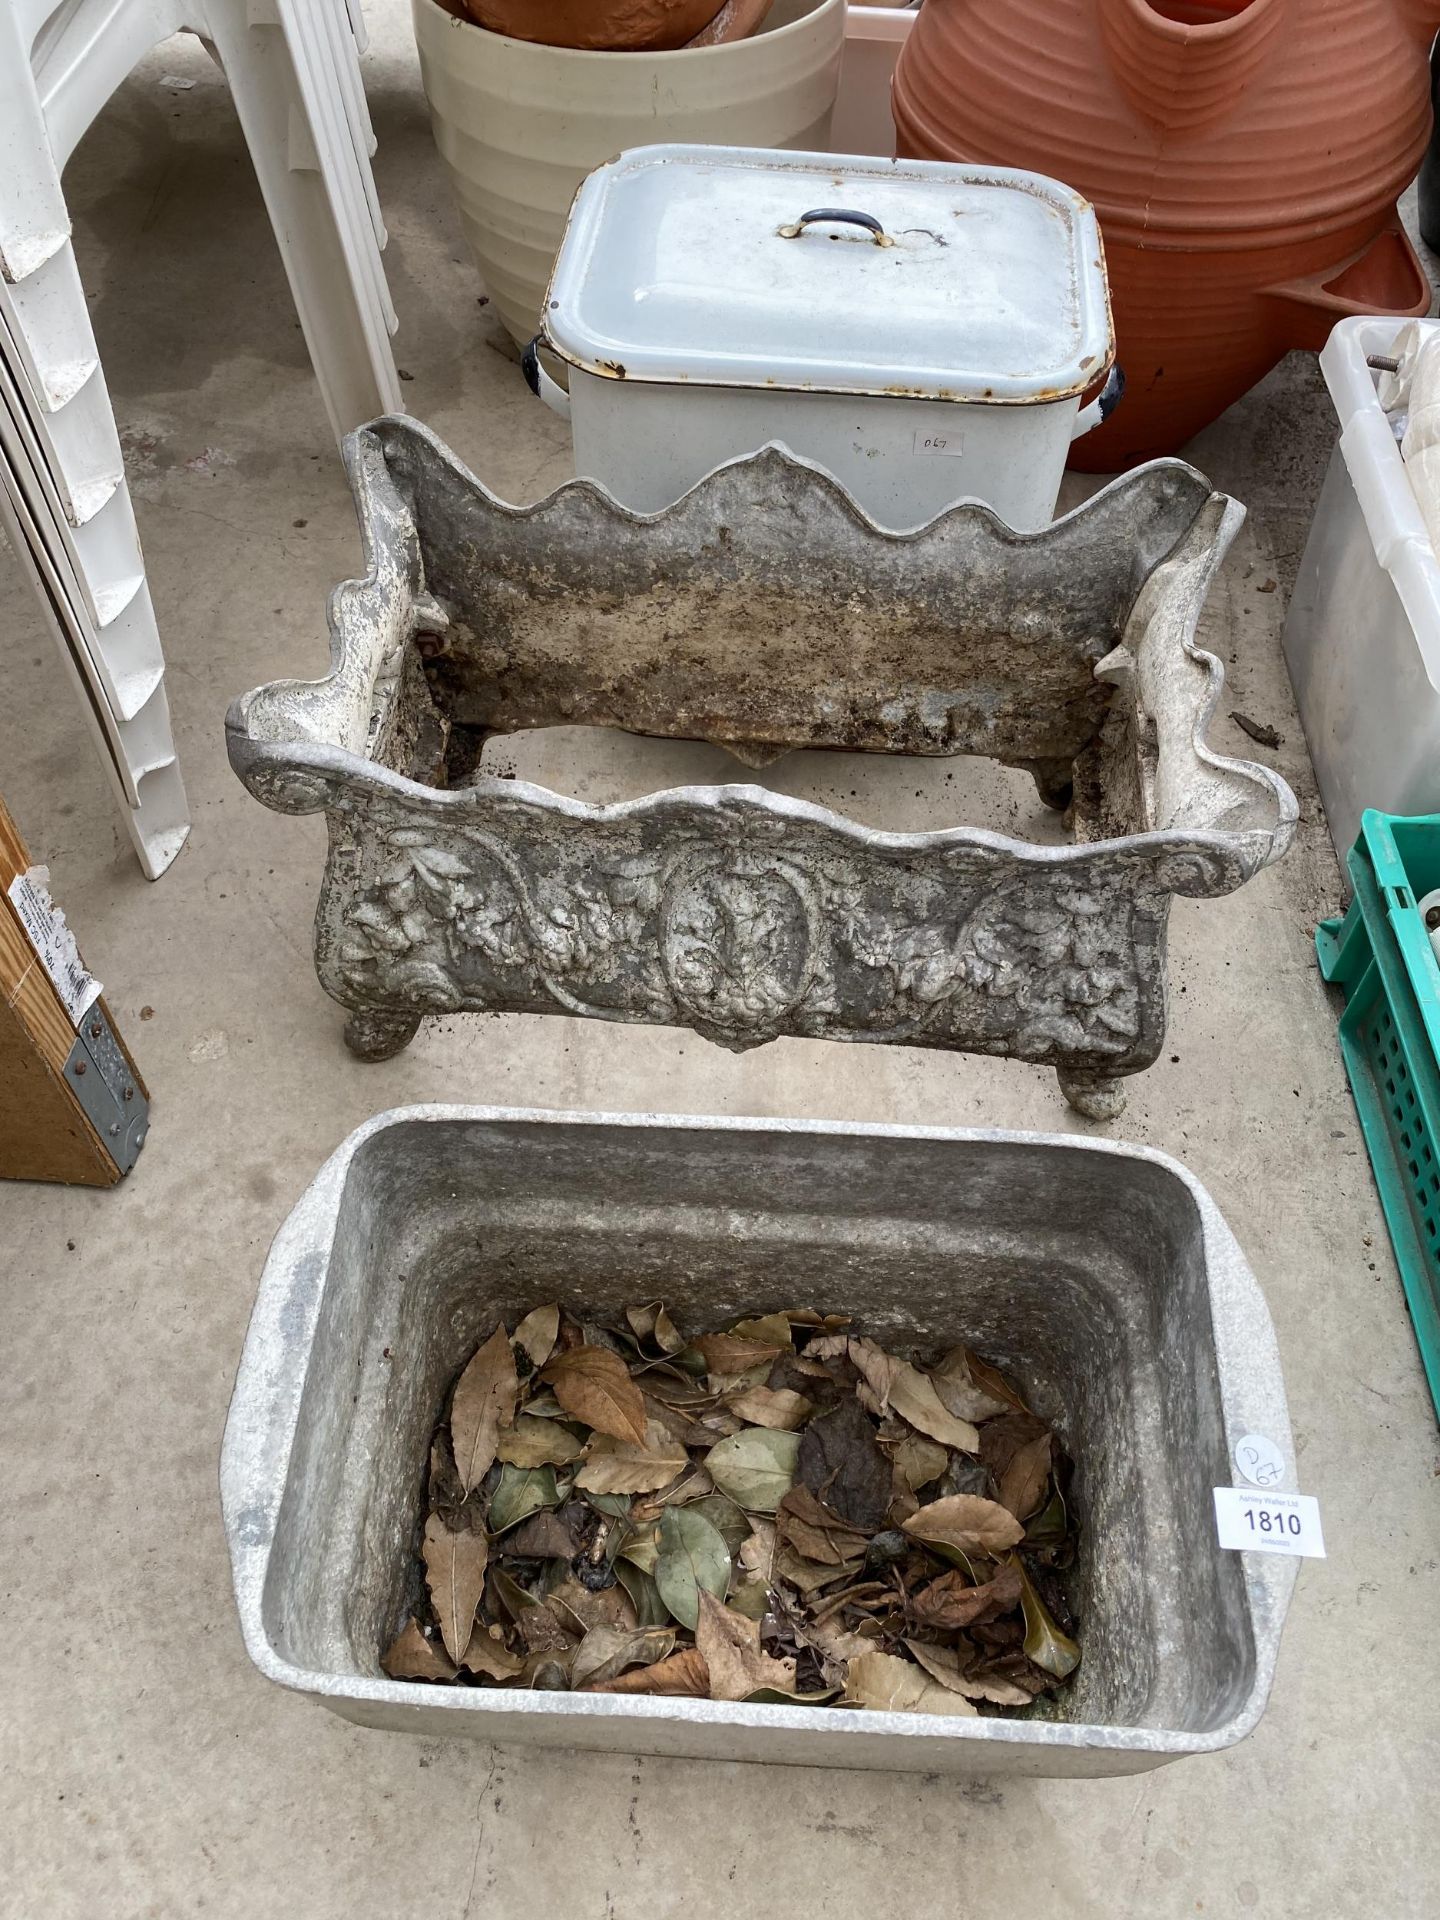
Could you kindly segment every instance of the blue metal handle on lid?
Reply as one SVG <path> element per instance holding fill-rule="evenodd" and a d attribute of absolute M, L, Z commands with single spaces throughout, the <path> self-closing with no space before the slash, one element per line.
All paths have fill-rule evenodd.
<path fill-rule="evenodd" d="M 818 208 L 803 213 L 797 221 L 779 229 L 780 236 L 788 239 L 800 237 L 808 225 L 815 223 L 840 223 L 858 226 L 873 234 L 876 245 L 887 247 L 895 244 L 878 219 L 871 215 L 858 210 L 841 208 Z"/>

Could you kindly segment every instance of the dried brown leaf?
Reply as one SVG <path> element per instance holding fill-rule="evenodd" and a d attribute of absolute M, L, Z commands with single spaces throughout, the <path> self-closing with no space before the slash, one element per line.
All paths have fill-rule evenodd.
<path fill-rule="evenodd" d="M 896 1591 L 889 1580 L 854 1579 L 852 1574 L 842 1574 L 841 1580 L 831 1588 L 815 1606 L 815 1619 L 819 1621 L 838 1615 L 841 1610 L 857 1610 L 862 1612 L 891 1614 L 895 1611 Z"/>
<path fill-rule="evenodd" d="M 534 1514 L 520 1525 L 503 1544 L 507 1557 L 526 1558 L 559 1558 L 569 1560 L 575 1554 L 575 1541 L 565 1520 L 553 1510 L 545 1509 Z"/>
<path fill-rule="evenodd" d="M 696 1416 L 691 1410 L 677 1409 L 654 1395 L 647 1381 L 647 1387 L 641 1391 L 648 1425 L 657 1423 L 669 1438 L 683 1448 L 688 1444 L 686 1437 Z"/>
<path fill-rule="evenodd" d="M 728 1331 L 734 1336 L 765 1344 L 774 1344 L 783 1350 L 792 1347 L 791 1323 L 787 1313 L 773 1313 L 762 1316 L 737 1320 Z"/>
<path fill-rule="evenodd" d="M 715 1493 L 715 1482 L 704 1464 L 695 1464 L 669 1485 L 659 1490 L 646 1501 L 640 1502 L 640 1511 L 645 1512 L 652 1508 L 658 1513 L 665 1506 L 683 1505 L 709 1498 Z"/>
<path fill-rule="evenodd" d="M 602 1684 L 631 1667 L 648 1667 L 667 1657 L 673 1650 L 676 1638 L 674 1628 L 626 1629 L 598 1625 L 587 1632 L 573 1658 L 570 1675 L 572 1686 L 577 1689 Z"/>
<path fill-rule="evenodd" d="M 696 1647 L 688 1647 L 655 1664 L 601 1683 L 593 1683 L 588 1690 L 599 1693 L 672 1696 L 709 1697 L 710 1683 L 705 1660 Z"/>
<path fill-rule="evenodd" d="M 653 1576 L 658 1557 L 658 1524 L 647 1523 L 644 1531 L 629 1533 L 617 1557 L 626 1560 L 647 1574 Z"/>
<path fill-rule="evenodd" d="M 663 1356 L 674 1356 L 685 1350 L 689 1343 L 675 1326 L 663 1302 L 657 1301 L 647 1305 L 627 1307 L 625 1317 L 632 1331 L 643 1346 L 647 1342 Z"/>
<path fill-rule="evenodd" d="M 876 1650 L 874 1638 L 859 1631 L 845 1628 L 832 1618 L 815 1622 L 801 1622 L 797 1628 L 802 1638 L 829 1660 L 836 1662 L 850 1660 Z M 843 1685 L 843 1673 L 837 1676 Z"/>
<path fill-rule="evenodd" d="M 882 1418 L 888 1409 L 890 1388 L 897 1368 L 902 1364 L 867 1338 L 840 1333 L 826 1335 L 808 1342 L 803 1359 L 810 1363 L 832 1360 L 847 1360 L 861 1378 L 855 1394 L 864 1410 Z"/>
<path fill-rule="evenodd" d="M 823 1361 L 829 1359 L 844 1359 L 849 1358 L 850 1336 L 842 1332 L 817 1336 L 808 1341 L 804 1349 L 803 1359 L 810 1362 Z"/>
<path fill-rule="evenodd" d="M 768 1365 L 786 1349 L 779 1344 L 752 1340 L 725 1333 L 710 1333 L 699 1336 L 693 1343 L 703 1355 L 708 1375 L 724 1378 L 740 1377 L 754 1367 Z"/>
<path fill-rule="evenodd" d="M 527 1656 L 525 1664 L 515 1686 L 539 1691 L 548 1690 L 564 1691 L 569 1689 L 569 1655 L 552 1652 L 540 1652 Z"/>
<path fill-rule="evenodd" d="M 891 1529 L 902 1527 L 905 1521 L 917 1512 L 921 1503 L 915 1493 L 911 1491 L 898 1467 L 892 1467 L 892 1501 L 887 1511 L 886 1526 Z"/>
<path fill-rule="evenodd" d="M 774 1562 L 774 1573 L 806 1596 L 858 1572 L 862 1562 L 857 1558 L 838 1567 L 832 1564 L 820 1564 L 806 1559 L 787 1546 L 780 1546 L 777 1550 Z"/>
<path fill-rule="evenodd" d="M 463 1492 L 467 1495 L 484 1477 L 495 1460 L 499 1430 L 512 1424 L 519 1393 L 519 1383 L 510 1340 L 502 1324 L 476 1352 L 459 1379 L 453 1395 L 450 1424 L 455 1463 Z"/>
<path fill-rule="evenodd" d="M 981 1436 L 980 1457 L 983 1464 L 998 1486 L 1004 1479 L 1016 1455 L 1035 1441 L 1050 1434 L 1049 1427 L 1029 1412 L 1010 1411 L 986 1423 Z"/>
<path fill-rule="evenodd" d="M 735 1555 L 736 1564 L 746 1572 L 756 1576 L 768 1584 L 772 1577 L 777 1541 L 777 1528 L 775 1523 L 762 1519 L 752 1521 L 753 1530 Z"/>
<path fill-rule="evenodd" d="M 1001 1372 L 972 1351 L 966 1350 L 966 1358 L 971 1376 L 975 1384 L 982 1392 L 1020 1412 L 1030 1412 L 1023 1396 Z"/>
<path fill-rule="evenodd" d="M 660 1309 L 661 1303 L 657 1301 L 646 1305 L 632 1305 L 625 1308 L 625 1319 L 638 1341 L 643 1341 L 650 1337 L 654 1330 L 657 1314 Z"/>
<path fill-rule="evenodd" d="M 1016 1450 L 999 1481 L 998 1492 L 1000 1502 L 1020 1521 L 1028 1520 L 1041 1506 L 1049 1483 L 1054 1440 L 1048 1431 Z"/>
<path fill-rule="evenodd" d="M 949 1465 L 949 1449 L 911 1429 L 890 1452 L 895 1467 L 912 1492 L 917 1492 L 940 1477 Z"/>
<path fill-rule="evenodd" d="M 523 1673 L 525 1658 L 509 1650 L 499 1629 L 477 1621 L 461 1663 L 467 1671 L 502 1683 L 514 1680 Z"/>
<path fill-rule="evenodd" d="M 564 1421 L 567 1417 L 564 1410 L 548 1387 L 533 1387 L 524 1403 L 523 1416 L 529 1418 Z"/>
<path fill-rule="evenodd" d="M 492 1559 L 486 1574 L 486 1596 L 491 1612 L 499 1612 L 513 1622 L 518 1620 L 521 1612 L 534 1609 L 540 1604 L 539 1600 L 497 1562 Z"/>
<path fill-rule="evenodd" d="M 428 1504 L 432 1507 L 459 1508 L 465 1498 L 454 1465 L 447 1437 L 442 1429 L 437 1431 L 431 1442 L 427 1488 Z"/>
<path fill-rule="evenodd" d="M 759 1624 L 734 1612 L 701 1587 L 695 1645 L 706 1664 L 710 1678 L 710 1697 L 719 1700 L 742 1700 L 761 1687 L 772 1687 L 792 1694 L 796 1687 L 796 1662 L 792 1659 L 776 1659 L 762 1652 Z"/>
<path fill-rule="evenodd" d="M 1030 1666 L 1023 1653 L 1025 1626 L 1021 1613 L 1016 1609 L 987 1620 L 976 1621 L 968 1630 L 988 1655 L 1013 1656 Z M 1016 1678 L 1024 1683 L 1024 1676 L 1017 1673 Z"/>
<path fill-rule="evenodd" d="M 801 1427 L 814 1411 L 812 1402 L 794 1390 L 754 1386 L 726 1398 L 727 1410 L 744 1421 L 778 1430 L 793 1431 Z"/>
<path fill-rule="evenodd" d="M 742 1430 L 744 1422 L 724 1409 L 715 1409 L 687 1426 L 684 1438 L 685 1444 L 690 1447 L 703 1448 L 712 1446 L 722 1439 L 730 1437 Z"/>
<path fill-rule="evenodd" d="M 609 1626 L 633 1629 L 639 1624 L 633 1603 L 618 1582 L 596 1591 L 585 1586 L 568 1571 L 549 1589 L 547 1603 L 564 1625 L 581 1634 L 597 1626 Z"/>
<path fill-rule="evenodd" d="M 973 1586 L 958 1570 L 942 1575 L 911 1599 L 910 1611 L 918 1626 L 934 1631 L 955 1632 L 986 1622 L 1017 1607 L 1022 1600 L 1022 1583 L 1014 1566 L 1006 1565 L 988 1582 Z"/>
<path fill-rule="evenodd" d="M 704 1465 L 692 1465 L 673 1480 L 647 1497 L 635 1499 L 629 1516 L 632 1527 L 639 1529 L 647 1528 L 659 1519 L 667 1507 L 680 1506 L 706 1501 L 712 1497 L 715 1491 L 713 1480 Z"/>
<path fill-rule="evenodd" d="M 542 1367 L 552 1353 L 559 1333 L 560 1315 L 558 1306 L 553 1304 L 534 1309 L 523 1317 L 516 1327 L 512 1340 L 526 1353 L 535 1369 Z"/>
<path fill-rule="evenodd" d="M 845 1398 L 833 1412 L 811 1421 L 801 1433 L 796 1477 L 825 1503 L 838 1518 L 869 1534 L 882 1526 L 893 1494 L 891 1465 L 876 1441 L 874 1426 L 856 1400 Z"/>
<path fill-rule="evenodd" d="M 581 1629 L 572 1622 L 568 1627 L 546 1601 L 521 1611 L 516 1617 L 516 1627 L 530 1654 L 563 1655 L 567 1660 L 576 1638 Z"/>
<path fill-rule="evenodd" d="M 566 1412 L 596 1430 L 641 1447 L 645 1445 L 646 1419 L 643 1398 L 620 1356 L 603 1347 L 583 1345 L 554 1356 L 542 1372 Z"/>
<path fill-rule="evenodd" d="M 904 1523 L 904 1531 L 921 1541 L 960 1548 L 963 1552 L 997 1555 L 1018 1544 L 1025 1530 L 1010 1512 L 996 1502 L 972 1495 L 956 1494 L 929 1503 Z"/>
<path fill-rule="evenodd" d="M 961 1696 L 932 1680 L 920 1667 L 898 1656 L 872 1651 L 852 1659 L 847 1666 L 845 1703 L 872 1710 L 918 1712 L 942 1715 L 973 1715 L 977 1710 Z"/>
<path fill-rule="evenodd" d="M 568 1464 L 584 1451 L 584 1443 L 555 1420 L 533 1418 L 521 1412 L 510 1427 L 502 1429 L 498 1436 L 495 1456 L 500 1462 L 526 1468 Z"/>
<path fill-rule="evenodd" d="M 426 1638 L 416 1621 L 412 1617 L 382 1655 L 381 1666 L 390 1677 L 399 1680 L 436 1681 L 454 1681 L 457 1669 L 443 1649 Z"/>
<path fill-rule="evenodd" d="M 778 1536 L 804 1558 L 812 1562 L 837 1568 L 863 1556 L 867 1537 L 864 1531 L 850 1526 L 823 1505 L 810 1488 L 801 1485 L 792 1488 L 784 1497 L 777 1511 Z"/>
<path fill-rule="evenodd" d="M 954 1649 L 907 1638 L 905 1644 L 914 1659 L 940 1684 L 970 1700 L 981 1700 L 1004 1706 L 1024 1706 L 1029 1704 L 1032 1696 L 1023 1689 L 1000 1677 L 971 1677 L 966 1670 L 966 1663 Z"/>
<path fill-rule="evenodd" d="M 849 1343 L 849 1356 L 861 1377 L 856 1397 L 867 1411 L 881 1419 L 888 1411 L 893 1388 L 899 1369 L 904 1365 L 868 1339 L 852 1337 Z"/>
<path fill-rule="evenodd" d="M 644 1392 L 677 1412 L 692 1419 L 716 1406 L 719 1397 L 717 1391 L 687 1375 L 681 1375 L 667 1366 L 657 1364 L 643 1369 Z"/>
<path fill-rule="evenodd" d="M 995 1704 L 1026 1704 L 1039 1694 L 1056 1686 L 1055 1677 L 1032 1665 L 1020 1649 L 1001 1654 L 987 1653 L 981 1656 L 981 1664 L 974 1669 L 973 1677 L 977 1684 L 982 1683 L 1000 1688 L 1015 1687 L 1023 1693 L 1024 1701 L 997 1700 Z"/>
<path fill-rule="evenodd" d="M 979 1433 L 974 1425 L 951 1414 L 942 1403 L 930 1378 L 908 1363 L 897 1361 L 890 1386 L 889 1405 L 913 1427 L 947 1447 L 970 1453 L 977 1452 L 979 1445 Z"/>
<path fill-rule="evenodd" d="M 770 1608 L 771 1592 L 769 1581 L 754 1575 L 744 1575 L 736 1578 L 727 1596 L 726 1604 L 735 1611 L 756 1622 L 762 1622 Z"/>
<path fill-rule="evenodd" d="M 439 1515 L 432 1515 L 426 1522 L 422 1550 L 426 1568 L 427 1582 L 445 1647 L 452 1660 L 459 1661 L 469 1641 L 474 1618 L 483 1592 L 489 1545 L 483 1533 L 453 1532 Z"/>
<path fill-rule="evenodd" d="M 964 1346 L 957 1346 L 949 1351 L 930 1372 L 929 1376 L 943 1405 L 957 1418 L 975 1423 L 982 1422 L 1002 1413 L 1015 1402 L 987 1391 L 977 1382 L 972 1365 L 974 1358 Z"/>
<path fill-rule="evenodd" d="M 574 1485 L 583 1490 L 603 1494 L 649 1493 L 666 1486 L 689 1467 L 689 1457 L 684 1447 L 670 1437 L 658 1422 L 650 1421 L 646 1427 L 645 1444 L 641 1446 L 601 1432 L 590 1444 Z"/>

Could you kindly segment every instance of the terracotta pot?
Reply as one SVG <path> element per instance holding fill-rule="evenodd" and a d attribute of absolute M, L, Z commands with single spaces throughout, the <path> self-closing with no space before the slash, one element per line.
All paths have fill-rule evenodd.
<path fill-rule="evenodd" d="M 588 172 L 629 147 L 674 142 L 826 150 L 844 43 L 846 0 L 772 0 L 758 32 L 733 43 L 627 55 L 547 46 L 492 33 L 453 12 L 462 0 L 411 0 L 417 47 L 436 143 L 457 200 L 461 219 L 493 306 L 517 345 L 526 346 L 539 328 L 544 292 L 575 193 Z"/>
<path fill-rule="evenodd" d="M 1414 175 L 1431 127 L 1427 48 L 1440 22 L 1438 0 L 1046 0 L 925 0 L 897 66 L 892 97 L 900 156 L 1017 165 L 1058 177 L 1093 199 L 1102 223 L 1126 397 L 1109 422 L 1079 443 L 1071 464 L 1101 472 L 1174 451 L 1295 347 L 1319 349 L 1337 319 L 1359 313 L 1424 314 L 1430 305 L 1430 284 L 1399 224 L 1394 201 Z"/>
<path fill-rule="evenodd" d="M 469 13 L 485 29 L 529 42 L 569 48 L 620 51 L 678 49 L 709 25 L 720 10 L 721 0 L 465 0 Z"/>
<path fill-rule="evenodd" d="M 725 44 L 748 37 L 759 30 L 770 10 L 773 0 L 725 0 L 718 13 L 687 45 L 693 47 L 700 47 Z"/>

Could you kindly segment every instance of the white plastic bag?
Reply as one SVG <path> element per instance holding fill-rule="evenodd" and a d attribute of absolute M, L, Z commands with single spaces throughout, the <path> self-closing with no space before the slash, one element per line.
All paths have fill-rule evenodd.
<path fill-rule="evenodd" d="M 1405 409 L 1406 418 L 1400 446 L 1410 486 L 1422 513 L 1433 546 L 1440 554 L 1440 324 L 1416 320 L 1402 329 L 1395 341 L 1396 373 L 1381 373 L 1378 398 L 1388 415 Z"/>

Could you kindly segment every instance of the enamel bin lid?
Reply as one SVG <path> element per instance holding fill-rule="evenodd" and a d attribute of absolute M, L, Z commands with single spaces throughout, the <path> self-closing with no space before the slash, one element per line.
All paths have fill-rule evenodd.
<path fill-rule="evenodd" d="M 1114 356 L 1101 238 L 1094 209 L 1072 189 L 1043 176 L 1011 169 L 739 148 L 656 145 L 630 150 L 589 175 L 577 194 L 547 295 L 542 340 L 576 369 L 627 380 L 1014 404 L 1067 399 L 1098 383 Z"/>

